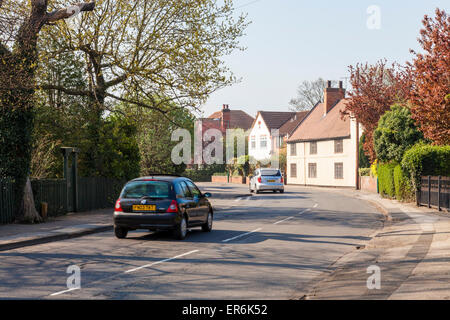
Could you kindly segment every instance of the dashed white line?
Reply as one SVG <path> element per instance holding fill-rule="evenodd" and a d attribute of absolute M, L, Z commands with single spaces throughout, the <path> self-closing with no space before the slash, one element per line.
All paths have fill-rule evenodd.
<path fill-rule="evenodd" d="M 295 218 L 293 217 L 294 216 L 290 217 L 287 218 L 274 223 L 276 226 L 278 224 L 286 221 Z"/>
<path fill-rule="evenodd" d="M 252 231 L 245 233 L 229 239 L 224 240 L 221 242 L 225 242 L 225 243 L 242 237 L 258 231 L 262 230 L 262 228 L 257 228 L 259 229 L 256 229 Z"/>
<path fill-rule="evenodd" d="M 309 211 L 311 209 L 307 208 L 309 209 L 306 209 L 298 213 L 300 215 Z"/>
<path fill-rule="evenodd" d="M 82 289 L 80 288 L 73 288 L 69 289 L 58 292 L 52 294 L 49 296 L 55 296 L 70 292 L 72 291 Z"/>
<path fill-rule="evenodd" d="M 177 256 L 159 261 L 149 264 L 136 268 L 125 271 L 125 273 L 131 273 L 139 270 L 157 265 L 162 263 L 171 261 L 197 252 L 200 250 L 194 250 Z"/>

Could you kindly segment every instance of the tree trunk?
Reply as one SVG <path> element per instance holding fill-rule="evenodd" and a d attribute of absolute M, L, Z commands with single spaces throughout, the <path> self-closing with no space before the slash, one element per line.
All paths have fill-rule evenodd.
<path fill-rule="evenodd" d="M 30 223 L 39 223 L 43 221 L 43 220 L 37 211 L 35 207 L 35 205 L 31 183 L 29 176 L 25 185 L 25 187 L 24 194 L 21 206 L 22 208 L 21 213 L 22 213 L 20 217 L 19 218 L 19 222 Z"/>

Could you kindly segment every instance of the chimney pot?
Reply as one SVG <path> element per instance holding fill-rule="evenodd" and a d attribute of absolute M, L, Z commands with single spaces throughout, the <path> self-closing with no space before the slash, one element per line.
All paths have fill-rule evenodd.
<path fill-rule="evenodd" d="M 339 81 L 339 88 L 342 89 L 343 89 L 343 81 Z"/>
<path fill-rule="evenodd" d="M 332 83 L 329 79 L 327 82 L 327 87 L 330 88 L 331 88 L 331 83 Z"/>

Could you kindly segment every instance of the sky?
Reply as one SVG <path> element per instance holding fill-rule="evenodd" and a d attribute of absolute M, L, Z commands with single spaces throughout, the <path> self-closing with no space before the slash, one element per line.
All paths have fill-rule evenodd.
<path fill-rule="evenodd" d="M 231 109 L 241 109 L 254 117 L 259 110 L 272 111 L 289 111 L 289 101 L 296 96 L 296 89 L 303 80 L 314 80 L 320 77 L 326 80 L 348 81 L 348 66 L 361 62 L 373 63 L 380 59 L 385 58 L 390 62 L 404 63 L 413 59 L 409 49 L 420 50 L 417 40 L 425 13 L 433 17 L 436 7 L 450 11 L 450 0 L 340 0 L 233 0 L 238 12 L 247 12 L 250 23 L 240 44 L 248 48 L 223 58 L 226 64 L 241 81 L 214 93 L 202 107 L 204 117 L 221 109 L 222 104 L 229 104 Z M 370 10 L 374 5 L 377 11 Z"/>

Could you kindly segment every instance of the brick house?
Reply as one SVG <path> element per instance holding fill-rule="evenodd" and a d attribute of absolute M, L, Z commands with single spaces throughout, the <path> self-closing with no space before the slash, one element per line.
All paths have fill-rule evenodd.
<path fill-rule="evenodd" d="M 241 110 L 231 110 L 228 104 L 224 104 L 221 110 L 213 113 L 207 118 L 201 118 L 197 120 L 201 122 L 201 125 L 197 127 L 196 135 L 199 136 L 204 137 L 205 132 L 210 129 L 215 129 L 220 131 L 224 139 L 226 138 L 226 129 L 243 129 L 245 133 L 245 138 L 247 135 L 249 130 L 254 122 L 254 118 L 249 115 L 245 112 Z M 203 141 L 203 149 L 210 143 Z M 200 128 L 203 132 L 199 133 Z"/>

